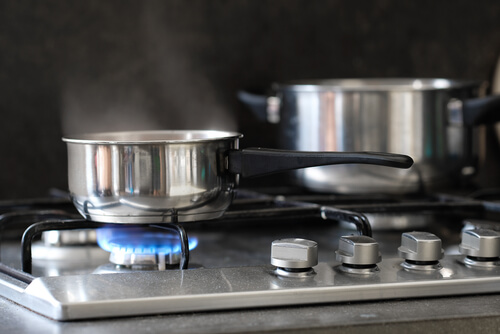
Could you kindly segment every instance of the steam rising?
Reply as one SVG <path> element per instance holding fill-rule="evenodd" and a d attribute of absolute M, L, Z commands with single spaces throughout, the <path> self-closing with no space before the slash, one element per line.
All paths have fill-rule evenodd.
<path fill-rule="evenodd" d="M 62 87 L 63 133 L 68 134 L 115 131 L 174 129 L 210 129 L 234 131 L 236 127 L 236 122 L 229 109 L 227 102 L 235 92 L 218 90 L 210 79 L 206 68 L 200 64 L 208 61 L 197 58 L 200 51 L 211 47 L 211 42 L 200 35 L 180 31 L 174 31 L 164 19 L 166 15 L 159 15 L 158 4 L 152 6 L 145 2 L 138 26 L 139 31 L 123 44 L 116 43 L 109 46 L 111 51 L 88 50 L 83 48 L 77 58 L 86 60 L 88 64 L 80 64 L 66 72 Z M 95 69 L 95 51 L 104 57 Z"/>

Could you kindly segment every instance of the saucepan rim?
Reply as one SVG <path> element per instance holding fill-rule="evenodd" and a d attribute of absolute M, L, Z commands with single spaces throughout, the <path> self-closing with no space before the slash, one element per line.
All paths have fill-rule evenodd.
<path fill-rule="evenodd" d="M 152 131 L 149 130 L 145 131 L 132 131 L 108 132 L 90 133 L 64 136 L 62 140 L 67 143 L 84 144 L 116 144 L 120 145 L 157 144 L 173 144 L 180 143 L 209 142 L 219 140 L 239 139 L 243 137 L 242 133 L 228 131 L 208 130 L 164 130 Z"/>

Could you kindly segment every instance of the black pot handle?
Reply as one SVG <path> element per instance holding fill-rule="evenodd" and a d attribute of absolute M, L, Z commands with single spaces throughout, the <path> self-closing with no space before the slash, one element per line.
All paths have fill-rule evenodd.
<path fill-rule="evenodd" d="M 259 121 L 266 122 L 268 117 L 267 115 L 268 101 L 268 97 L 266 96 L 254 94 L 246 91 L 238 91 L 237 96 L 240 101 L 245 104 L 252 113 L 256 116 Z"/>
<path fill-rule="evenodd" d="M 248 149 L 228 151 L 228 171 L 235 174 L 239 174 L 244 177 L 264 175 L 289 170 L 317 166 L 341 164 L 366 164 L 400 168 L 408 168 L 412 166 L 413 162 L 411 157 L 404 155 L 384 153 L 366 152 L 311 152 L 280 150 L 260 148 L 248 148 Z"/>
<path fill-rule="evenodd" d="M 486 97 L 464 100 L 462 108 L 463 112 L 463 119 L 464 125 L 469 126 L 474 126 L 484 124 L 492 124 L 500 121 L 500 95 L 494 95 Z"/>

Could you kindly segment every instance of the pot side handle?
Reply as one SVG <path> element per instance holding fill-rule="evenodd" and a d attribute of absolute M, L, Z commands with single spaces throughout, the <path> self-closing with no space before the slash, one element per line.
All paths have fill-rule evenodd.
<path fill-rule="evenodd" d="M 267 119 L 267 96 L 259 95 L 247 92 L 248 91 L 238 91 L 237 96 L 240 101 L 247 106 L 250 111 L 256 116 L 259 121 L 265 122 Z"/>
<path fill-rule="evenodd" d="M 275 124 L 280 122 L 280 116 L 279 112 L 281 104 L 281 100 L 275 96 L 270 96 L 260 95 L 252 93 L 245 91 L 238 91 L 237 96 L 240 101 L 247 106 L 247 107 L 256 117 L 259 121 L 272 123 Z"/>
<path fill-rule="evenodd" d="M 491 124 L 498 122 L 500 122 L 500 95 L 494 95 L 486 97 L 480 98 L 470 99 L 463 101 L 463 119 L 464 125 L 469 126 L 473 126 Z"/>
<path fill-rule="evenodd" d="M 270 174 L 284 171 L 309 167 L 340 164 L 365 164 L 376 165 L 406 169 L 412 166 L 413 162 L 411 157 L 404 155 L 384 153 L 366 152 L 311 152 L 280 150 L 261 148 L 250 148 L 241 150 L 231 150 L 228 154 L 228 170 L 230 173 L 239 174 L 243 177 L 249 177 Z"/>

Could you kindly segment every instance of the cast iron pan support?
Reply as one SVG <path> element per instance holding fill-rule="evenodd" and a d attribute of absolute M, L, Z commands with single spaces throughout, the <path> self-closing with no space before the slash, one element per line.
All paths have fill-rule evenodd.
<path fill-rule="evenodd" d="M 23 235 L 21 244 L 22 248 L 22 271 L 29 274 L 32 274 L 32 253 L 31 248 L 34 237 L 43 232 L 53 230 L 62 230 L 85 229 L 99 228 L 103 227 L 126 228 L 131 226 L 142 227 L 147 226 L 165 229 L 177 232 L 179 235 L 181 243 L 181 254 L 180 269 L 187 269 L 189 260 L 189 246 L 187 234 L 182 226 L 173 223 L 144 225 L 136 225 L 126 224 L 125 226 L 118 224 L 108 224 L 90 221 L 83 219 L 70 219 L 68 220 L 48 220 L 33 224 L 26 229 Z"/>
<path fill-rule="evenodd" d="M 62 210 L 29 210 L 27 211 L 20 211 L 8 212 L 0 215 L 0 244 L 2 243 L 2 239 L 5 229 L 11 225 L 15 224 L 19 225 L 23 223 L 30 223 L 34 221 L 39 221 L 43 219 L 71 219 L 77 216 Z M 0 253 L 0 262 L 1 260 L 1 251 Z"/>

